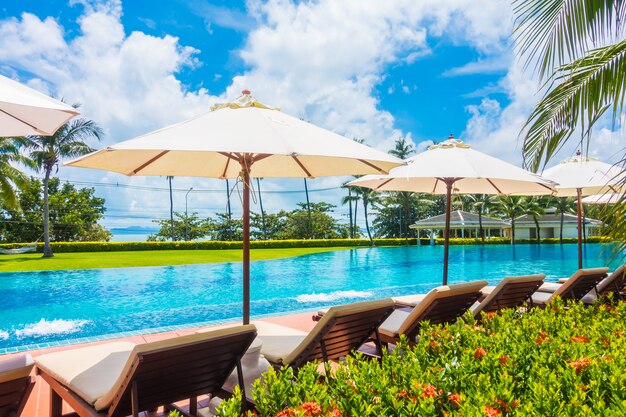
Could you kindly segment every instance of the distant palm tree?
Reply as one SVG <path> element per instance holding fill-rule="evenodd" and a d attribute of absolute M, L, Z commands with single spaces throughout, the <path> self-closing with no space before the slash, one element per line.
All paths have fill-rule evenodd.
<path fill-rule="evenodd" d="M 399 137 L 394 143 L 394 148 L 388 151 L 388 153 L 400 159 L 404 160 L 411 156 L 415 152 L 415 148 L 412 144 L 408 143 L 404 137 Z"/>
<path fill-rule="evenodd" d="M 102 140 L 103 131 L 94 121 L 82 118 L 71 120 L 63 125 L 51 136 L 32 136 L 28 138 L 30 151 L 30 156 L 36 164 L 38 169 L 44 173 L 43 188 L 44 199 L 43 204 L 44 248 L 44 257 L 52 257 L 53 255 L 50 245 L 49 214 L 49 203 L 48 186 L 53 170 L 63 158 L 74 158 L 95 151 L 84 142 L 90 139 Z"/>
<path fill-rule="evenodd" d="M 523 202 L 524 214 L 532 217 L 534 221 L 536 228 L 536 243 L 540 245 L 540 225 L 538 219 L 541 216 L 545 214 L 545 209 L 542 203 L 541 197 L 526 197 Z"/>
<path fill-rule="evenodd" d="M 412 223 L 411 212 L 411 206 L 413 193 L 409 192 L 394 192 L 392 194 L 396 199 L 401 208 L 401 216 L 400 220 L 401 228 L 401 235 L 404 235 L 406 243 L 408 244 L 408 226 Z M 388 151 L 388 153 L 400 159 L 405 160 L 411 156 L 416 151 L 413 145 L 407 142 L 405 137 L 399 137 L 394 143 L 394 148 Z M 403 218 L 405 222 L 401 222 Z"/>
<path fill-rule="evenodd" d="M 370 242 L 373 246 L 373 240 L 369 224 L 368 213 L 368 207 L 375 205 L 378 202 L 379 198 L 377 194 L 374 190 L 368 188 L 360 187 L 355 187 L 354 190 L 358 197 L 362 202 L 364 213 L 366 229 Z"/>
<path fill-rule="evenodd" d="M 173 176 L 166 176 L 169 186 L 170 210 L 170 228 L 172 233 L 171 238 L 173 242 L 175 240 L 174 223 L 173 202 L 173 197 L 172 184 Z"/>
<path fill-rule="evenodd" d="M 30 168 L 36 168 L 33 161 L 20 153 L 20 149 L 25 145 L 25 138 L 12 138 L 0 137 L 0 199 L 6 209 L 19 209 L 19 203 L 15 189 L 20 189 L 27 185 L 28 179 L 26 175 L 13 165 L 20 164 Z"/>
<path fill-rule="evenodd" d="M 501 214 L 507 218 L 511 219 L 511 244 L 514 244 L 515 240 L 515 218 L 516 218 L 524 214 L 524 202 L 523 197 L 517 196 L 500 196 L 497 201 L 498 201 L 496 210 Z"/>
<path fill-rule="evenodd" d="M 479 217 L 479 231 L 481 239 L 483 244 L 485 243 L 485 237 L 484 230 L 482 222 L 482 216 L 487 213 L 495 207 L 497 200 L 496 196 L 489 195 L 483 194 L 478 194 L 474 195 L 467 195 L 467 199 L 473 211 L 477 213 Z"/>
<path fill-rule="evenodd" d="M 355 238 L 356 234 L 356 211 L 357 205 L 359 198 L 355 191 L 353 196 L 353 187 L 344 187 L 348 189 L 348 195 L 343 197 L 342 196 L 341 204 L 344 205 L 349 204 L 349 216 L 350 238 Z M 352 208 L 354 202 L 354 213 Z"/>
<path fill-rule="evenodd" d="M 576 213 L 577 205 L 575 198 L 571 197 L 553 197 L 552 204 L 556 210 L 556 212 L 560 214 L 560 243 L 563 244 L 563 234 L 564 216 L 567 212 L 571 214 Z"/>

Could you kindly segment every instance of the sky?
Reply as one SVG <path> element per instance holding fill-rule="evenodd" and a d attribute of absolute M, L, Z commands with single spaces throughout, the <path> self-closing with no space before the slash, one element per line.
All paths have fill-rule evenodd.
<path fill-rule="evenodd" d="M 333 1 L 250 0 L 246 1 L 172 0 L 157 2 L 145 0 L 23 0 L 0 2 L 0 73 L 70 103 L 80 103 L 81 116 L 95 120 L 105 131 L 103 142 L 89 145 L 100 148 L 206 112 L 213 103 L 232 101 L 248 88 L 258 100 L 350 138 L 363 138 L 367 144 L 387 152 L 398 137 L 405 137 L 420 151 L 452 134 L 477 149 L 516 164 L 522 164 L 518 133 L 540 96 L 538 80 L 514 57 L 513 14 L 508 0 L 387 0 L 383 2 L 355 0 Z M 100 171 L 60 166 L 57 176 L 81 186 L 94 186 L 96 194 L 106 199 L 107 212 L 103 223 L 107 228 L 154 227 L 152 220 L 169 218 L 169 200 L 166 177 L 131 177 Z M 226 210 L 226 182 L 212 179 L 174 178 L 174 209 L 208 215 Z M 297 202 L 305 201 L 303 180 L 264 179 L 260 182 L 264 209 L 269 212 L 295 208 Z M 591 154 L 608 162 L 617 162 L 624 148 L 623 131 L 614 131 L 608 120 L 594 130 Z M 337 204 L 336 218 L 347 219 L 348 208 L 340 205 L 344 191 L 338 188 L 347 178 L 333 177 L 308 180 L 311 200 Z M 554 158 L 554 162 L 573 155 L 577 148 L 573 142 Z M 234 214 L 241 213 L 238 188 L 232 191 Z M 257 198 L 252 209 L 259 211 Z"/>

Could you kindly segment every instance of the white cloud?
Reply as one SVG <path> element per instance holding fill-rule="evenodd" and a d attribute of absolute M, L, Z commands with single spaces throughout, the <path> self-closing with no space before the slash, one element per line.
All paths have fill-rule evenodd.
<path fill-rule="evenodd" d="M 484 74 L 506 72 L 510 67 L 512 58 L 509 53 L 485 59 L 480 59 L 476 61 L 472 61 L 462 66 L 448 69 L 444 71 L 442 75 L 448 77 L 475 74 Z"/>
<path fill-rule="evenodd" d="M 14 68 L 33 75 L 30 84 L 73 102 L 82 102 L 83 115 L 98 121 L 106 130 L 109 144 L 192 116 L 206 110 L 211 103 L 235 98 L 243 88 L 249 88 L 262 101 L 350 137 L 364 138 L 371 145 L 387 150 L 396 137 L 407 134 L 397 129 L 393 115 L 381 107 L 376 91 L 391 66 L 407 65 L 431 53 L 430 37 L 444 37 L 455 44 L 470 45 L 483 59 L 452 70 L 458 74 L 504 65 L 497 60 L 506 56 L 512 24 L 511 8 L 508 0 L 488 0 L 478 3 L 461 0 L 390 0 L 383 2 L 364 2 L 359 0 L 303 2 L 248 0 L 248 17 L 256 22 L 239 54 L 248 69 L 233 78 L 226 90 L 215 96 L 202 89 L 190 91 L 180 82 L 179 74 L 182 69 L 201 66 L 195 45 L 182 45 L 176 36 L 151 36 L 139 31 L 127 33 L 121 22 L 122 4 L 119 0 L 84 2 L 84 12 L 78 19 L 79 30 L 70 34 L 52 17 L 42 19 L 27 13 L 0 22 L 0 70 L 8 74 Z M 536 83 L 521 72 L 514 62 L 501 84 L 512 102 L 506 107 L 490 99 L 468 109 L 472 116 L 463 136 L 486 152 L 512 160 L 519 159 L 519 148 L 515 146 L 518 131 L 535 99 Z M 97 189 L 114 205 L 142 214 L 150 210 L 168 214 L 168 197 L 164 193 L 112 188 Z M 63 168 L 60 176 L 84 180 L 128 183 L 138 186 L 167 186 L 164 178 L 128 178 L 120 175 Z M 190 209 L 225 207 L 225 194 L 195 192 L 190 195 Z M 296 194 L 269 194 L 263 206 L 269 211 L 291 206 L 304 197 Z M 222 189 L 223 181 L 175 178 L 175 188 Z M 262 184 L 263 190 L 300 189 L 303 181 L 266 179 Z M 211 11 L 211 22 L 233 28 L 232 13 L 222 9 Z M 342 178 L 313 180 L 320 187 L 341 184 Z M 176 191 L 177 210 L 184 210 L 184 191 Z M 340 193 L 318 194 L 338 204 Z M 405 93 L 417 90 L 413 86 L 399 85 Z M 396 87 L 392 84 L 387 91 L 391 95 Z M 122 225 L 121 221 L 111 218 L 110 222 Z M 417 145 L 423 149 L 427 141 Z"/>

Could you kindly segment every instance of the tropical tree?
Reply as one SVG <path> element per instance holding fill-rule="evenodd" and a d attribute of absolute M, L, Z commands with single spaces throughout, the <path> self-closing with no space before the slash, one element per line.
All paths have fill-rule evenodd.
<path fill-rule="evenodd" d="M 413 220 L 411 206 L 413 193 L 409 192 L 395 192 L 391 194 L 394 196 L 401 208 L 399 223 L 401 226 L 401 238 L 403 236 L 408 240 L 409 234 L 409 226 Z M 410 157 L 415 152 L 415 148 L 411 143 L 407 142 L 405 137 L 399 137 L 394 143 L 394 148 L 388 151 L 388 153 L 400 159 L 404 160 Z"/>
<path fill-rule="evenodd" d="M 498 213 L 511 220 L 511 244 L 514 244 L 515 240 L 515 219 L 520 216 L 524 214 L 524 202 L 523 197 L 517 196 L 499 196 L 497 200 L 497 205 L 496 209 Z"/>
<path fill-rule="evenodd" d="M 497 202 L 496 196 L 483 194 L 478 194 L 476 195 L 467 195 L 466 198 L 473 212 L 477 213 L 479 217 L 479 231 L 481 239 L 483 244 L 485 243 L 485 237 L 483 225 L 482 220 L 483 214 L 489 213 L 496 206 Z"/>
<path fill-rule="evenodd" d="M 545 214 L 545 209 L 542 203 L 541 197 L 534 197 L 526 197 L 523 201 L 524 214 L 533 218 L 536 228 L 536 243 L 540 245 L 540 224 L 538 220 L 539 217 Z"/>
<path fill-rule="evenodd" d="M 388 151 L 388 153 L 400 159 L 404 160 L 411 156 L 415 151 L 415 147 L 411 143 L 407 142 L 405 137 L 400 137 L 394 141 L 394 148 Z"/>
<path fill-rule="evenodd" d="M 167 178 L 169 189 L 170 211 L 170 224 L 171 222 L 170 228 L 172 232 L 171 238 L 173 242 L 175 240 L 174 229 L 174 219 L 173 200 L 173 196 L 172 181 L 174 177 L 172 176 L 168 176 L 165 178 Z"/>
<path fill-rule="evenodd" d="M 160 225 L 160 229 L 156 234 L 148 236 L 147 241 L 165 241 L 169 239 L 173 241 L 191 241 L 205 237 L 210 233 L 208 220 L 199 218 L 198 213 L 194 212 L 189 214 L 174 212 L 175 219 L 172 223 L 172 219 L 164 220 L 154 220 L 153 222 Z"/>
<path fill-rule="evenodd" d="M 571 214 L 576 213 L 577 205 L 575 198 L 571 197 L 554 197 L 551 202 L 551 203 L 556 210 L 556 212 L 560 214 L 560 243 L 563 243 L 563 234 L 564 216 L 566 213 Z"/>
<path fill-rule="evenodd" d="M 72 184 L 66 182 L 62 183 L 58 178 L 51 178 L 48 187 L 49 195 L 50 236 L 58 241 L 108 241 L 112 234 L 98 223 L 103 218 L 105 211 L 105 199 L 96 196 L 94 188 L 78 188 Z M 42 180 L 35 178 L 29 178 L 18 194 L 19 209 L 9 208 L 2 204 L 0 212 L 0 236 L 4 242 L 33 242 L 40 239 L 42 235 L 42 217 L 43 197 Z"/>
<path fill-rule="evenodd" d="M 378 193 L 371 189 L 362 187 L 354 187 L 354 190 L 361 201 L 363 206 L 365 221 L 366 228 L 367 234 L 371 244 L 373 245 L 373 240 L 371 232 L 369 223 L 368 208 L 375 205 L 379 202 L 379 197 Z"/>
<path fill-rule="evenodd" d="M 283 232 L 280 238 L 287 239 L 302 239 L 307 238 L 312 235 L 319 239 L 347 238 L 349 235 L 348 227 L 340 223 L 331 215 L 335 207 L 334 205 L 323 202 L 313 202 L 308 205 L 305 203 L 298 203 L 299 208 L 287 213 Z"/>
<path fill-rule="evenodd" d="M 85 143 L 91 139 L 101 140 L 103 136 L 103 131 L 94 121 L 83 118 L 71 119 L 50 136 L 32 136 L 28 138 L 28 146 L 30 150 L 30 157 L 36 164 L 38 170 L 44 173 L 43 185 L 43 220 L 44 250 L 43 257 L 52 257 L 53 253 L 50 244 L 49 209 L 49 183 L 53 171 L 58 165 L 61 159 L 79 157 L 95 150 Z"/>
<path fill-rule="evenodd" d="M 580 137 L 575 138 L 585 149 L 590 146 L 592 127 L 606 114 L 611 116 L 614 124 L 620 124 L 624 108 L 626 84 L 626 41 L 624 33 L 626 18 L 626 1 L 540 0 L 514 0 L 514 10 L 516 17 L 515 35 L 518 53 L 534 71 L 543 83 L 544 95 L 530 115 L 521 132 L 525 164 L 532 170 L 540 170 L 572 137 L 575 131 L 580 131 Z M 612 222 L 614 226 L 607 231 L 613 240 L 620 243 L 622 250 L 626 245 L 626 193 L 622 192 L 618 202 L 603 210 L 601 218 L 605 223 Z M 626 154 L 622 154 L 621 165 L 626 162 Z"/>
<path fill-rule="evenodd" d="M 343 197 L 342 196 L 341 204 L 344 205 L 348 204 L 349 208 L 349 223 L 350 229 L 349 234 L 350 238 L 354 238 L 359 235 L 356 223 L 357 208 L 359 199 L 359 197 L 357 193 L 353 191 L 355 187 L 346 187 L 348 190 L 348 195 Z M 354 206 L 354 212 L 353 209 L 353 204 Z"/>
<path fill-rule="evenodd" d="M 33 161 L 20 153 L 20 149 L 25 145 L 25 138 L 12 138 L 0 137 L 0 200 L 5 208 L 16 209 L 19 207 L 19 203 L 16 191 L 24 188 L 28 183 L 28 177 L 15 166 L 17 163 L 31 168 L 35 167 Z"/>

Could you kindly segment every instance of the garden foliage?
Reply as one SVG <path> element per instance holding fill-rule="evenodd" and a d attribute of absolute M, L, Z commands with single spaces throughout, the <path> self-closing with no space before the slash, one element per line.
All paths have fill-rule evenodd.
<path fill-rule="evenodd" d="M 256 411 L 248 415 L 280 417 L 349 416 L 609 416 L 626 415 L 626 302 L 588 307 L 578 304 L 565 304 L 558 300 L 544 310 L 536 308 L 525 314 L 508 310 L 499 315 L 484 315 L 481 323 L 469 315 L 454 325 L 423 326 L 418 343 L 410 348 L 404 345 L 384 357 L 381 363 L 358 356 L 346 359 L 328 379 L 320 374 L 316 363 L 307 364 L 296 374 L 289 368 L 267 372 L 262 382 L 257 381 L 252 395 L 256 403 Z M 220 416 L 238 416 L 241 396 L 236 395 L 221 404 Z"/>
<path fill-rule="evenodd" d="M 51 247 L 55 253 L 72 252 L 104 252 L 127 251 L 166 250 L 209 250 L 242 249 L 242 241 L 224 241 L 210 240 L 208 241 L 173 241 L 123 242 L 52 242 Z M 322 247 L 363 247 L 372 246 L 368 239 L 289 239 L 287 240 L 254 240 L 250 241 L 252 249 L 293 248 Z M 417 245 L 417 239 L 389 238 L 372 239 L 375 246 L 392 246 Z M 450 238 L 450 245 L 480 245 L 482 241 L 472 238 Z M 490 238 L 484 243 L 489 244 L 509 244 L 509 238 Z M 586 240 L 590 243 L 609 243 L 609 238 L 593 236 Z M 11 249 L 21 247 L 28 242 L 20 243 L 0 244 L 1 248 Z M 559 239 L 542 239 L 541 243 L 554 244 L 559 243 Z M 519 239 L 516 243 L 534 243 L 535 239 Z M 422 238 L 419 245 L 428 245 L 430 240 L 426 238 Z M 577 239 L 564 239 L 564 243 L 575 243 Z M 435 244 L 443 245 L 443 239 L 436 239 Z M 43 245 L 39 243 L 37 251 L 42 253 Z"/>

